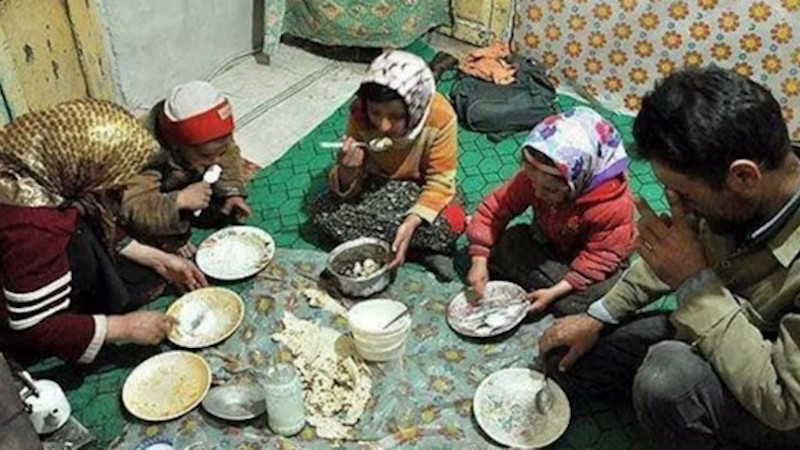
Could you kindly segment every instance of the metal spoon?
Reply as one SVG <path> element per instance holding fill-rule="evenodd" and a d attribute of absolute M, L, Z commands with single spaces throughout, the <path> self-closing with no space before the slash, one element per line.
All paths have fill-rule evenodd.
<path fill-rule="evenodd" d="M 405 310 L 392 319 L 381 328 L 383 331 L 399 320 L 410 313 L 410 309 L 406 308 Z"/>
<path fill-rule="evenodd" d="M 542 415 L 546 415 L 552 407 L 553 401 L 549 386 L 549 382 L 547 374 L 547 364 L 543 357 L 540 370 L 543 376 L 543 386 L 535 395 L 535 402 L 538 412 Z"/>

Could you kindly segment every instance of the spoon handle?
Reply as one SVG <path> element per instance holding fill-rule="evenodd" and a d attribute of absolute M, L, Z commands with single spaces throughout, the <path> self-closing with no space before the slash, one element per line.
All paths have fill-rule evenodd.
<path fill-rule="evenodd" d="M 391 326 L 391 325 L 395 323 L 403 317 L 409 314 L 411 312 L 410 311 L 407 307 L 406 309 L 395 317 L 382 327 L 382 330 L 384 330 Z"/>
<path fill-rule="evenodd" d="M 320 148 L 327 149 L 339 149 L 343 148 L 344 144 L 343 142 L 322 142 L 319 144 Z"/>

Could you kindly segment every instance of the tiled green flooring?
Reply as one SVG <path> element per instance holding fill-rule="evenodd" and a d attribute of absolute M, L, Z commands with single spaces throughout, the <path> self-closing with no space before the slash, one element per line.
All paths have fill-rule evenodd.
<path fill-rule="evenodd" d="M 308 215 L 304 209 L 305 200 L 324 189 L 325 170 L 333 162 L 334 152 L 317 147 L 317 143 L 339 139 L 345 127 L 348 105 L 343 105 L 339 110 L 299 142 L 274 164 L 260 171 L 252 182 L 250 200 L 255 212 L 250 224 L 264 228 L 272 234 L 279 246 L 300 249 L 318 248 L 314 235 L 307 225 Z M 35 368 L 35 376 L 56 379 L 67 389 L 74 413 L 100 440 L 94 448 L 104 448 L 121 430 L 125 423 L 126 414 L 121 407 L 119 396 L 125 377 L 136 364 L 159 350 L 128 346 L 104 351 L 99 361 L 88 367 L 65 366 L 53 361 Z M 518 168 L 517 149 L 526 133 L 521 133 L 495 144 L 481 134 L 459 130 L 460 158 L 459 182 L 465 194 L 468 207 L 473 210 L 483 196 Z M 646 448 L 637 435 L 631 410 L 582 399 L 573 399 L 573 423 L 565 436 L 555 447 L 575 449 L 609 449 Z M 631 186 L 636 193 L 648 199 L 652 205 L 663 211 L 666 207 L 662 190 L 646 163 L 634 159 L 631 168 Z M 632 121 L 628 116 L 608 115 L 629 141 Z M 163 298 L 152 304 L 151 308 L 165 308 L 172 298 Z M 562 107 L 572 106 L 576 102 L 568 97 L 560 97 L 559 102 Z M 228 286 L 240 291 L 247 287 L 246 282 Z M 208 232 L 198 232 L 194 239 L 200 240 Z M 443 82 L 440 87 L 446 91 L 451 83 Z"/>

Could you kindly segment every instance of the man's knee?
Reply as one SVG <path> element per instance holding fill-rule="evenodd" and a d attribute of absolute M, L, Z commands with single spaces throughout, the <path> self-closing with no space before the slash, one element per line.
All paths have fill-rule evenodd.
<path fill-rule="evenodd" d="M 715 410 L 722 396 L 721 385 L 709 363 L 700 355 L 696 354 L 687 343 L 671 340 L 652 345 L 648 352 L 634 379 L 633 388 L 634 407 L 641 422 L 647 429 L 651 426 L 669 428 L 674 432 L 678 429 L 698 431 L 704 434 L 712 434 L 717 414 Z"/>

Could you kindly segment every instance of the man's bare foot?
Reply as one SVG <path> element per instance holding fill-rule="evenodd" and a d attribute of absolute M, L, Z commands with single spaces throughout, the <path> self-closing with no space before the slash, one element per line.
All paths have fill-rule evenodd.
<path fill-rule="evenodd" d="M 177 255 L 178 255 L 184 258 L 189 259 L 193 258 L 197 251 L 197 247 L 190 242 L 180 248 L 176 251 Z"/>

